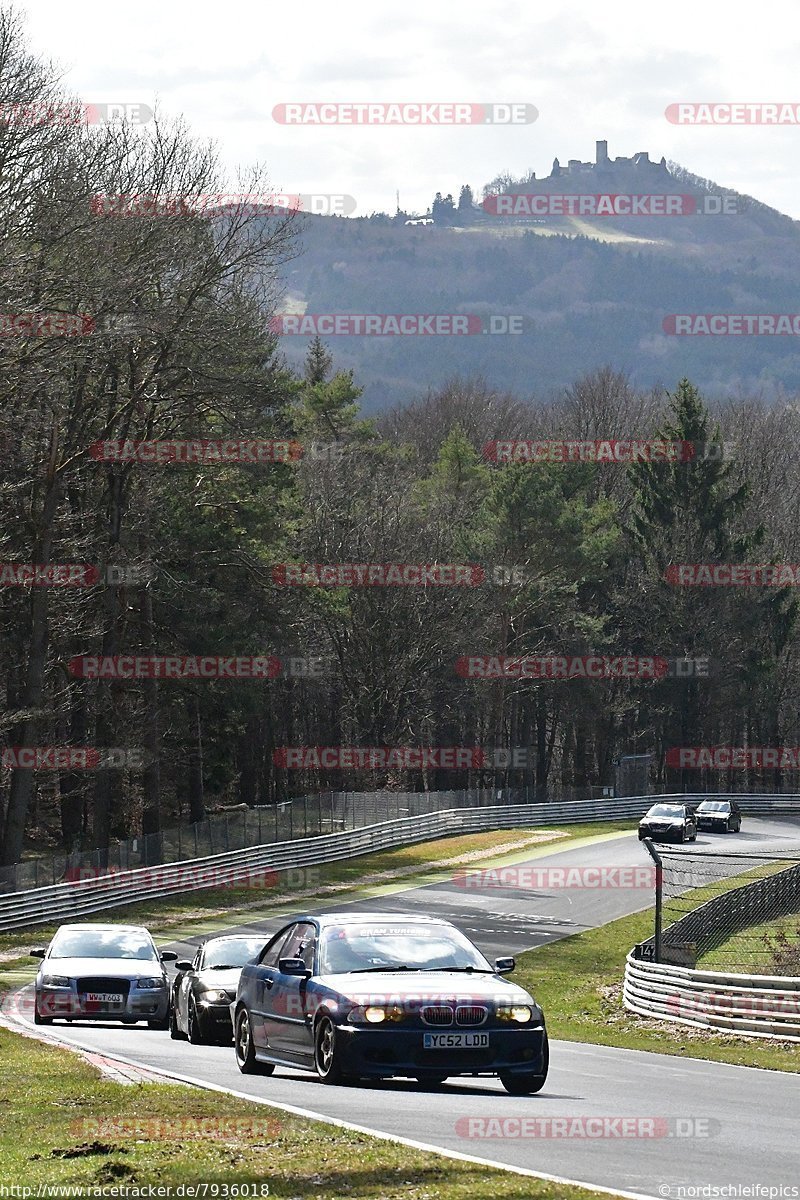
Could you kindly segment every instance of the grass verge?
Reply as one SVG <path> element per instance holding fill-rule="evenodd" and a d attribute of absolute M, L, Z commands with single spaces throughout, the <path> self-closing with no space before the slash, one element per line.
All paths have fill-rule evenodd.
<path fill-rule="evenodd" d="M 96 1069 L 72 1053 L 0 1029 L 0 1057 L 5 1071 L 0 1107 L 0 1182 L 35 1188 L 39 1184 L 104 1189 L 152 1185 L 173 1189 L 182 1184 L 268 1185 L 270 1197 L 324 1200 L 575 1200 L 601 1200 L 601 1194 L 590 1189 L 548 1182 L 447 1159 L 369 1136 L 304 1119 L 218 1093 L 172 1084 L 123 1085 L 98 1077 Z"/>
<path fill-rule="evenodd" d="M 765 944 L 763 938 L 768 937 L 773 944 L 782 933 L 786 938 L 786 948 L 795 963 L 800 963 L 800 912 L 773 918 L 735 934 L 704 955 L 699 964 L 700 969 L 750 974 L 777 975 L 789 975 L 798 973 L 796 965 L 792 970 L 781 969 Z"/>
<path fill-rule="evenodd" d="M 552 1038 L 795 1072 L 800 1071 L 800 1047 L 790 1042 L 767 1042 L 645 1018 L 623 1009 L 621 978 L 626 957 L 634 944 L 652 935 L 653 911 L 648 910 L 618 919 L 600 928 L 568 937 L 520 955 L 512 978 L 530 990 L 544 1009 Z"/>
<path fill-rule="evenodd" d="M 379 852 L 305 869 L 301 877 L 308 883 L 298 891 L 297 876 L 289 877 L 293 886 L 286 886 L 286 876 L 279 872 L 275 886 L 223 887 L 199 890 L 107 910 L 113 922 L 146 924 L 156 936 L 164 938 L 197 926 L 200 933 L 208 931 L 209 923 L 220 929 L 287 909 L 295 911 L 304 905 L 331 899 L 346 901 L 372 881 L 377 886 L 401 880 L 403 888 L 433 881 L 439 873 L 454 871 L 453 859 L 468 865 L 474 862 L 484 866 L 522 860 L 570 848 L 578 839 L 625 832 L 636 826 L 629 820 L 542 828 L 508 829 L 439 839 L 389 851 Z M 57 924 L 0 934 L 0 952 L 5 957 L 17 949 L 26 951 L 33 942 L 46 944 L 57 928 Z M 528 840 L 530 845 L 509 852 L 507 847 Z M 490 857 L 470 860 L 468 856 L 486 852 Z M 102 914 L 89 915 L 84 920 L 102 919 Z"/>

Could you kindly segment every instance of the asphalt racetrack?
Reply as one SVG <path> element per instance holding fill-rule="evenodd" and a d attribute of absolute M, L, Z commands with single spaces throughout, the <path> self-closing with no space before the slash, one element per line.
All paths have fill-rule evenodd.
<path fill-rule="evenodd" d="M 299 1071 L 278 1067 L 272 1077 L 244 1076 L 238 1071 L 231 1046 L 193 1046 L 142 1026 L 58 1024 L 50 1027 L 61 1041 L 203 1083 L 430 1146 L 593 1185 L 648 1196 L 701 1196 L 704 1186 L 751 1185 L 789 1189 L 800 1184 L 798 1117 L 800 1086 L 797 1075 L 578 1043 L 552 1042 L 550 1075 L 541 1094 L 512 1098 L 495 1079 L 453 1078 L 439 1088 L 402 1080 L 332 1088 Z M 300 911 L 355 910 L 394 912 L 415 911 L 445 917 L 465 931 L 490 959 L 532 948 L 651 905 L 650 888 L 469 888 L 454 879 L 347 904 L 334 903 Z M 625 867 L 646 865 L 650 861 L 634 832 L 530 860 L 530 866 Z M 800 850 L 800 818 L 770 820 L 747 819 L 741 835 L 700 835 L 691 849 Z M 528 1118 L 605 1118 L 606 1122 L 575 1125 L 537 1123 L 538 1133 L 519 1121 Z M 289 920 L 284 916 L 237 927 L 237 932 L 271 933 Z M 32 1028 L 25 990 L 17 995 L 17 1021 Z M 193 954 L 191 943 L 170 943 L 181 957 Z M 638 1118 L 638 1124 L 621 1124 L 619 1118 Z M 675 1026 L 676 1043 L 682 1038 L 681 1026 Z"/>

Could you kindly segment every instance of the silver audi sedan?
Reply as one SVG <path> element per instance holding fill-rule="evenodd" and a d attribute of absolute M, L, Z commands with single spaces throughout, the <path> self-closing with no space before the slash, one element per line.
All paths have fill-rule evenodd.
<path fill-rule="evenodd" d="M 177 955 L 172 951 L 159 952 L 148 930 L 137 926 L 81 923 L 60 926 L 48 946 L 31 950 L 31 955 L 42 960 L 35 982 L 34 1024 L 50 1024 L 54 1019 L 118 1021 L 129 1025 L 145 1019 L 151 1029 L 169 1029 L 169 984 L 164 963 L 176 960 Z"/>

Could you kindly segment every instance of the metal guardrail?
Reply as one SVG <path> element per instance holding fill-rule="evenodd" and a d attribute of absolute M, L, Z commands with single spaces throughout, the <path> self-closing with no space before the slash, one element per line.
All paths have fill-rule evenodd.
<path fill-rule="evenodd" d="M 623 994 L 625 1008 L 640 1015 L 695 1027 L 733 1031 L 742 1035 L 800 1042 L 800 978 L 750 975 L 704 971 L 661 963 L 652 963 L 635 958 L 632 950 L 626 961 Z"/>
<path fill-rule="evenodd" d="M 313 866 L 457 833 L 544 825 L 550 823 L 566 824 L 637 817 L 653 801 L 703 799 L 701 795 L 666 797 L 623 797 L 575 802 L 501 805 L 454 809 L 381 822 L 355 830 L 281 842 L 170 864 L 114 872 L 91 878 L 0 896 L 0 932 L 71 919 L 137 902 L 214 887 L 244 883 L 257 874 Z M 744 814 L 791 811 L 800 814 L 800 796 L 737 796 Z"/>

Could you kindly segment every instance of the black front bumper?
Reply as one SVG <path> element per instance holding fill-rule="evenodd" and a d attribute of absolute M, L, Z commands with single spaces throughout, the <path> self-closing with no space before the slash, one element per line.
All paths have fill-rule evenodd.
<path fill-rule="evenodd" d="M 343 1024 L 336 1028 L 337 1052 L 341 1054 L 342 1070 L 347 1074 L 378 1078 L 396 1076 L 480 1074 L 514 1073 L 519 1074 L 541 1074 L 544 1070 L 546 1032 L 543 1025 L 527 1029 L 505 1027 L 473 1030 L 488 1035 L 489 1046 L 425 1050 L 423 1042 L 424 1034 L 443 1031 L 417 1027 L 412 1030 L 364 1028 Z"/>

